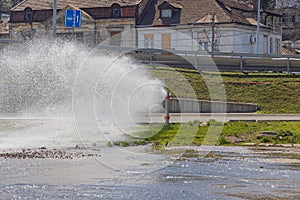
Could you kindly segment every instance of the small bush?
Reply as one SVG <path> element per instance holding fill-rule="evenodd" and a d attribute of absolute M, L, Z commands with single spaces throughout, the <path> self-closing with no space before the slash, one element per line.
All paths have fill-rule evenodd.
<path fill-rule="evenodd" d="M 300 141 L 296 138 L 300 136 L 297 136 L 297 134 L 295 134 L 288 130 L 286 131 L 281 130 L 277 135 L 276 137 L 277 141 L 277 142 L 282 143 L 297 143 Z"/>
<path fill-rule="evenodd" d="M 263 136 L 260 140 L 261 143 L 272 143 L 273 141 L 274 140 L 269 137 L 264 136 L 264 138 Z"/>
<path fill-rule="evenodd" d="M 113 147 L 115 145 L 111 142 L 108 142 L 107 145 L 109 147 Z"/>
<path fill-rule="evenodd" d="M 213 119 L 212 119 L 208 121 L 207 124 L 209 126 L 223 126 L 224 123 L 222 122 L 217 121 Z"/>
<path fill-rule="evenodd" d="M 120 142 L 120 146 L 124 147 L 128 147 L 129 145 L 129 143 L 125 141 L 124 142 Z"/>
<path fill-rule="evenodd" d="M 219 139 L 218 143 L 220 144 L 218 145 L 226 145 L 231 144 L 229 140 L 228 142 L 222 135 Z"/>

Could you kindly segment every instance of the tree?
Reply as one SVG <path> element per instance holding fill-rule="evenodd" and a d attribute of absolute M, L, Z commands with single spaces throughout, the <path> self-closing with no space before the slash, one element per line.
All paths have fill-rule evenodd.
<path fill-rule="evenodd" d="M 9 11 L 11 7 L 12 4 L 10 3 L 12 3 L 11 0 L 0 0 L 0 12 L 3 13 L 9 13 Z"/>
<path fill-rule="evenodd" d="M 300 1 L 298 2 L 295 0 L 284 1 L 285 4 L 282 4 L 281 7 L 278 7 L 278 11 L 282 13 L 283 15 L 283 20 L 282 18 L 283 24 L 282 22 L 283 27 L 282 34 L 282 39 L 284 40 L 288 40 L 295 41 L 300 40 Z"/>
<path fill-rule="evenodd" d="M 9 13 L 10 9 L 14 6 L 21 2 L 23 0 L 0 0 L 0 12 L 7 13 Z"/>
<path fill-rule="evenodd" d="M 1 14 L 4 13 L 8 14 L 9 13 L 11 8 L 21 2 L 23 0 L 0 0 L 0 21 L 1 19 Z"/>
<path fill-rule="evenodd" d="M 265 10 L 273 10 L 275 8 L 276 4 L 276 0 L 261 0 L 261 7 Z"/>

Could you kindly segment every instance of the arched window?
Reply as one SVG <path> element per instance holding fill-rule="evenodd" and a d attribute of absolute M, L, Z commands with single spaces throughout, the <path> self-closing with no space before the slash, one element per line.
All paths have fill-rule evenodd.
<path fill-rule="evenodd" d="M 119 4 L 113 4 L 112 7 L 112 16 L 113 18 L 117 18 L 121 17 L 121 9 Z"/>
<path fill-rule="evenodd" d="M 32 22 L 33 18 L 33 11 L 30 7 L 26 7 L 24 10 L 25 15 L 24 16 L 24 20 L 27 22 Z"/>

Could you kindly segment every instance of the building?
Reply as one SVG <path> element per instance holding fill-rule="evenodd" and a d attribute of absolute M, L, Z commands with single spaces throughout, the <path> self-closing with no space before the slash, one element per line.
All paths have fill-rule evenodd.
<path fill-rule="evenodd" d="M 297 0 L 276 0 L 275 3 L 276 4 L 275 7 L 278 8 L 294 7 L 297 7 L 299 3 L 299 1 Z"/>
<path fill-rule="evenodd" d="M 250 7 L 246 4 L 225 0 L 167 0 L 157 0 L 148 5 L 147 11 L 137 25 L 138 33 L 138 48 L 154 48 L 170 50 L 199 50 L 242 53 L 256 53 L 256 32 L 257 24 L 256 20 L 257 10 L 255 7 Z M 281 15 L 270 12 L 263 12 L 262 17 L 259 41 L 261 44 L 259 49 L 259 53 L 270 54 L 281 54 L 281 30 L 280 25 Z"/>
<path fill-rule="evenodd" d="M 57 37 L 72 40 L 76 40 L 91 46 L 102 44 L 121 46 L 125 47 L 152 48 L 171 50 L 195 50 L 246 53 L 256 53 L 256 33 L 257 21 L 256 23 L 257 8 L 255 4 L 243 3 L 237 0 L 137 0 L 124 0 L 102 1 L 88 0 L 84 1 L 80 0 L 66 0 L 57 2 Z M 50 35 L 52 31 L 52 24 L 53 4 L 52 0 L 25 0 L 11 9 L 11 13 L 8 34 L 10 38 L 26 40 L 41 35 Z M 270 54 L 276 54 L 281 52 L 281 15 L 267 11 L 263 11 L 261 19 L 261 30 L 259 39 L 260 45 L 259 53 Z M 82 22 L 80 28 L 71 28 L 65 27 L 65 12 L 70 9 L 73 10 L 81 10 L 82 14 Z"/>
<path fill-rule="evenodd" d="M 276 9 L 280 12 L 282 13 L 282 26 L 283 32 L 282 36 L 284 41 L 291 41 L 296 42 L 294 41 L 300 40 L 300 2 L 296 0 L 276 0 Z"/>
<path fill-rule="evenodd" d="M 75 39 L 88 45 L 94 46 L 112 36 L 114 36 L 109 42 L 115 45 L 135 46 L 135 33 L 134 29 L 135 25 L 136 10 L 138 9 L 139 3 L 134 0 L 95 1 L 91 0 L 81 1 L 83 0 L 66 0 L 57 2 L 57 37 L 67 39 Z M 10 37 L 14 39 L 22 38 L 23 40 L 29 39 L 38 35 L 51 35 L 52 29 L 53 1 L 45 0 L 25 0 L 11 9 L 10 24 Z M 65 12 L 70 9 L 73 10 L 81 10 L 82 14 L 81 28 L 73 28 L 65 27 Z"/>

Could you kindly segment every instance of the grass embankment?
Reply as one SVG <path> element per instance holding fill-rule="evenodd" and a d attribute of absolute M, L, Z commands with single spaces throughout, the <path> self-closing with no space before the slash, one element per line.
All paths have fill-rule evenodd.
<path fill-rule="evenodd" d="M 218 88 L 220 88 L 223 82 L 225 89 L 227 101 L 237 102 L 254 103 L 258 104 L 260 113 L 300 113 L 300 75 L 277 73 L 249 73 L 248 75 L 237 72 L 224 72 L 216 73 L 202 72 L 201 74 L 195 70 L 189 70 L 176 68 L 157 67 L 155 68 L 149 67 L 149 70 L 152 75 L 164 81 L 165 85 L 176 90 L 176 96 L 186 98 L 193 97 L 193 94 L 187 90 L 187 86 L 186 82 L 191 85 L 195 94 L 198 99 L 211 100 L 210 95 L 207 85 L 209 84 L 213 92 L 217 93 Z M 225 100 L 220 97 L 220 99 L 217 98 L 211 99 L 214 100 Z M 220 76 L 221 74 L 222 82 L 220 82 Z"/>
<path fill-rule="evenodd" d="M 130 137 L 125 141 L 119 142 L 115 142 L 115 145 L 127 146 L 132 145 L 143 145 L 151 143 L 154 144 L 154 147 L 163 146 L 169 144 L 173 146 L 194 145 L 242 145 L 251 143 L 257 145 L 261 143 L 280 144 L 300 144 L 300 122 L 284 122 L 280 121 L 268 122 L 228 122 L 223 124 L 219 122 L 210 121 L 206 124 L 197 122 L 193 122 L 181 124 L 177 123 L 169 126 L 164 126 L 161 124 L 152 124 L 143 126 L 143 130 Z M 214 128 L 221 130 L 219 135 L 214 133 Z M 209 134 L 208 129 L 211 129 Z"/>

